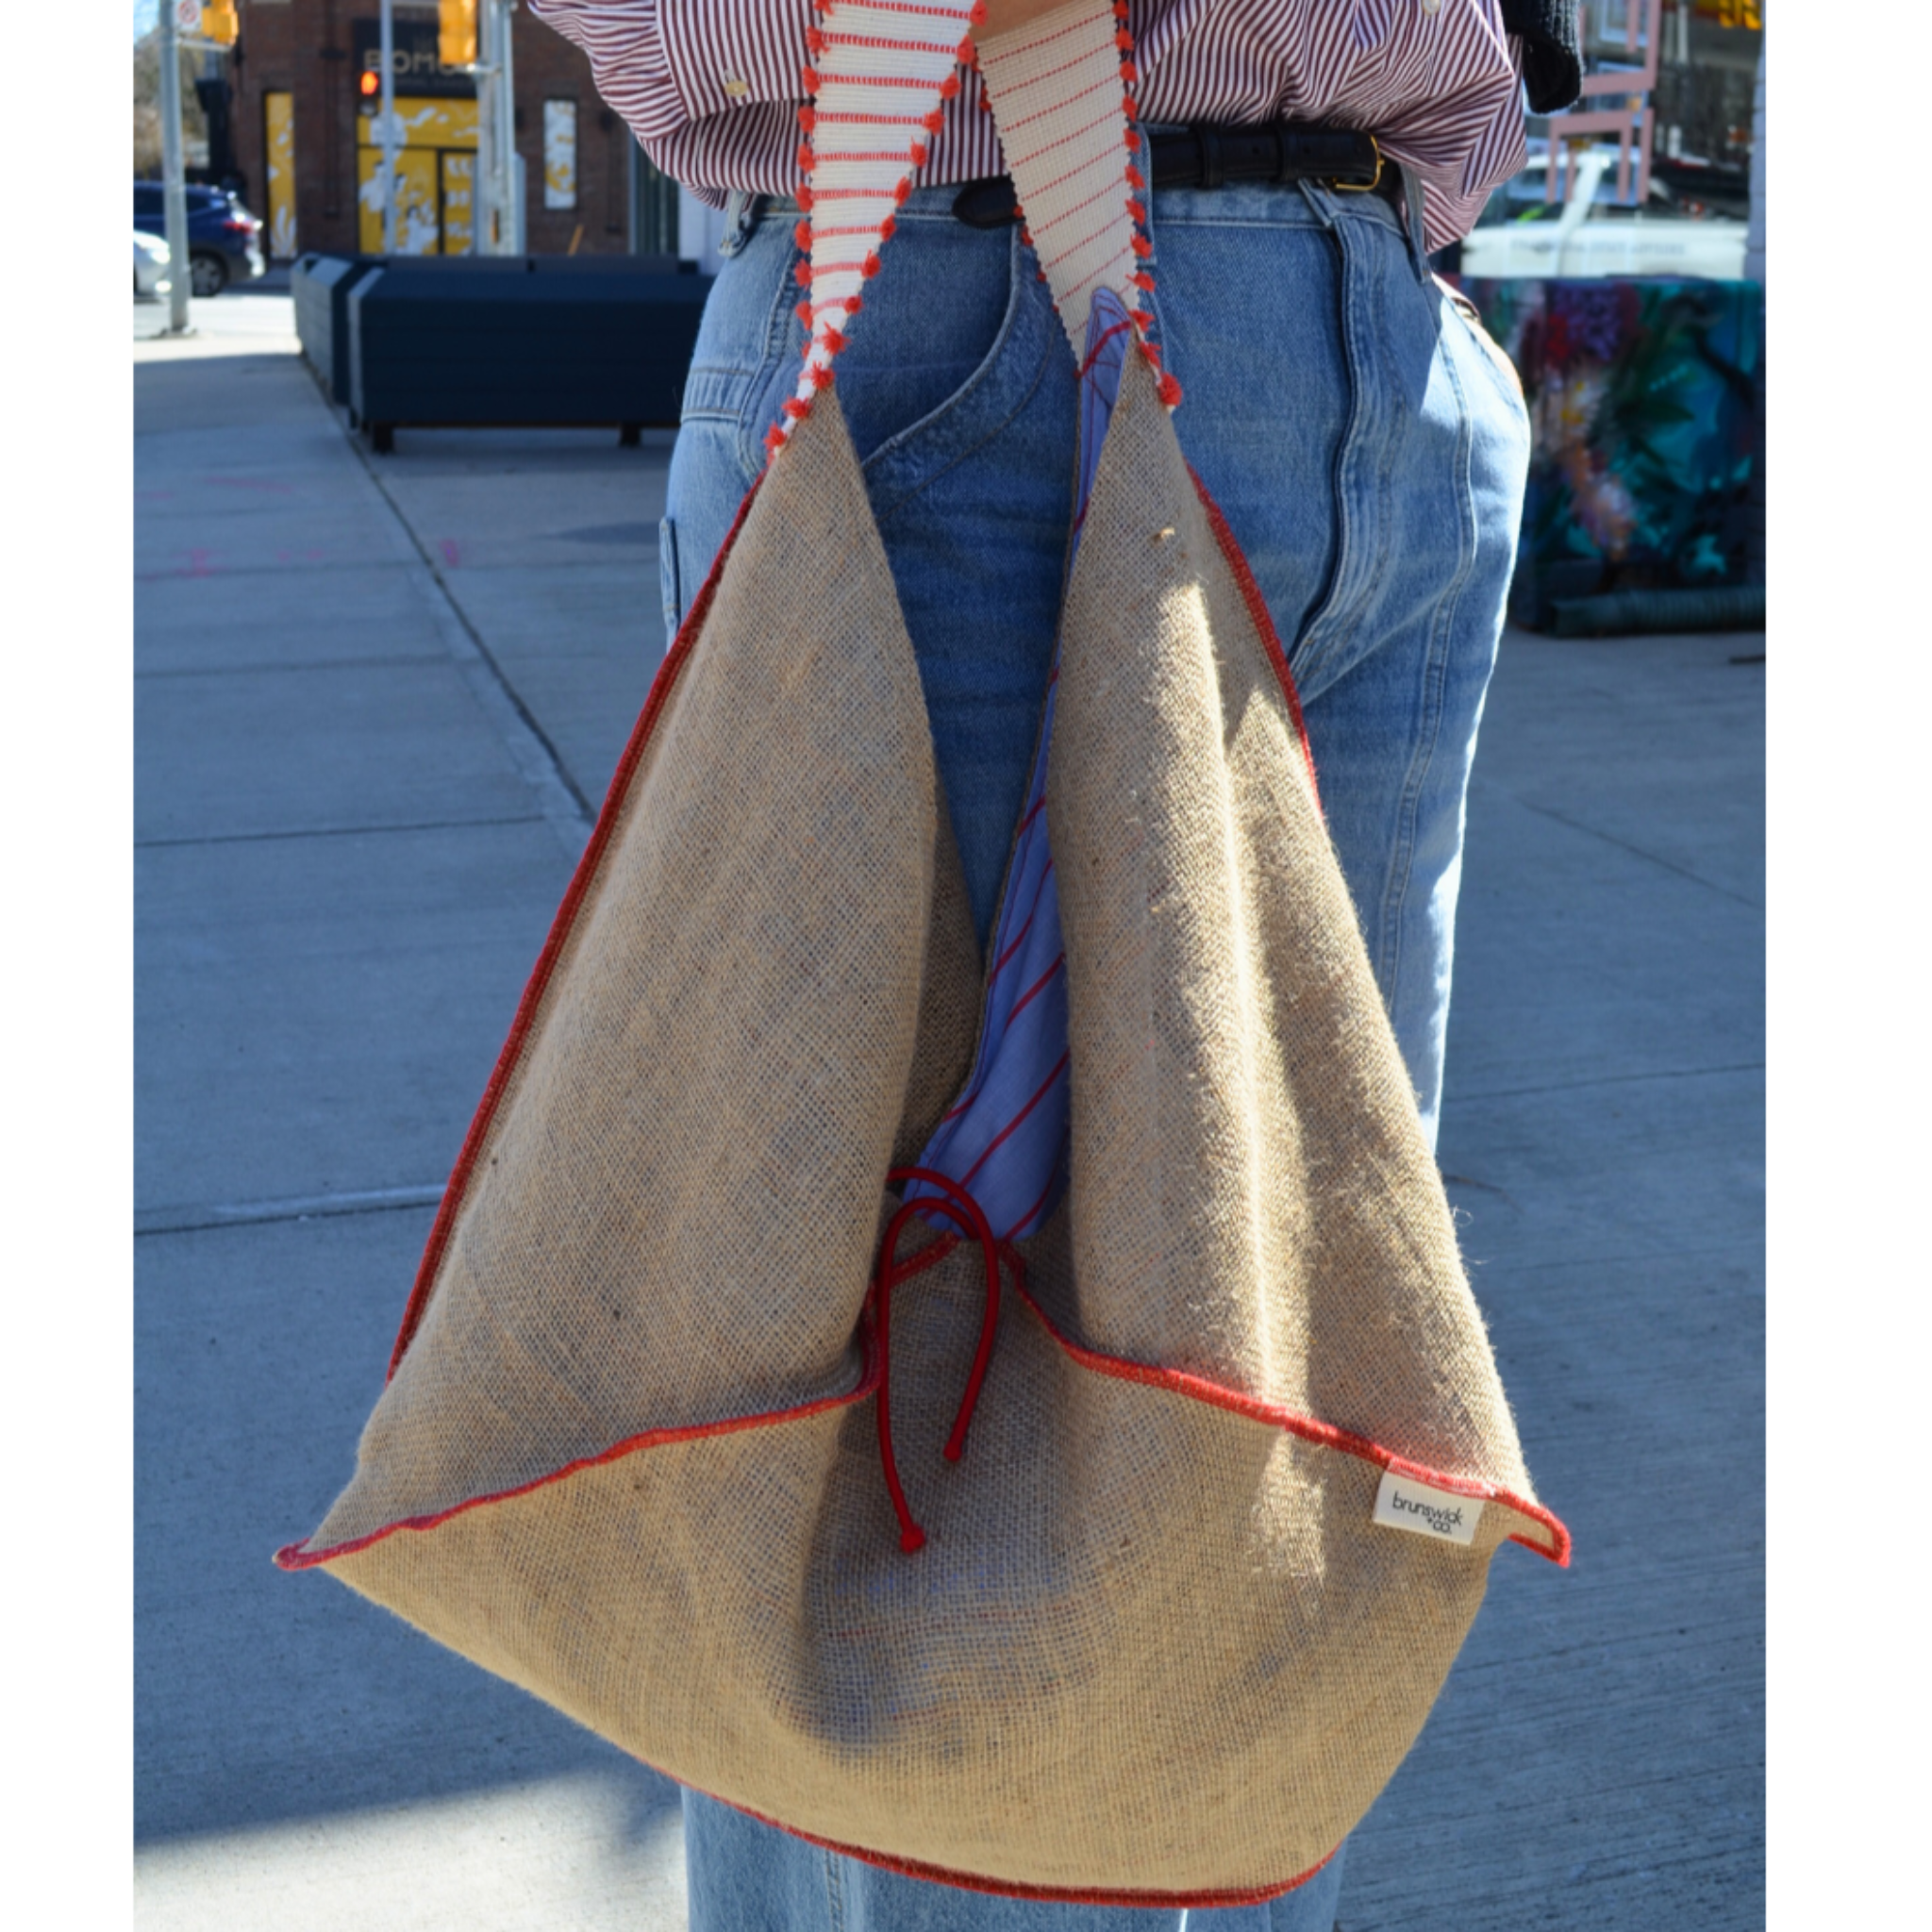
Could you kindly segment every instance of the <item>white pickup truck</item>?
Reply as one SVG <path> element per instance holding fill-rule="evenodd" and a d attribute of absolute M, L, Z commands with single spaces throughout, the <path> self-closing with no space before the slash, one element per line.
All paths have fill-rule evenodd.
<path fill-rule="evenodd" d="M 1548 204 L 1497 192 L 1462 245 L 1459 273 L 1471 278 L 1639 276 L 1743 278 L 1747 223 L 1719 215 L 1692 216 L 1624 207 L 1597 197 L 1597 192 L 1615 158 L 1613 151 L 1596 148 L 1579 157 L 1574 192 L 1566 203 Z M 1540 182 L 1548 157 L 1534 156 L 1518 182 Z"/>

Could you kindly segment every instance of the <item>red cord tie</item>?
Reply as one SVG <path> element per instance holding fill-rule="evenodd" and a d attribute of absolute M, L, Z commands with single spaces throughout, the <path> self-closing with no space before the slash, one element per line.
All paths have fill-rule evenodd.
<path fill-rule="evenodd" d="M 995 1238 L 981 1209 L 969 1192 L 945 1175 L 917 1166 L 891 1169 L 887 1181 L 916 1181 L 943 1191 L 946 1199 L 923 1198 L 902 1204 L 890 1220 L 881 1242 L 871 1294 L 874 1338 L 878 1357 L 877 1428 L 883 1474 L 901 1529 L 901 1548 L 909 1554 L 921 1549 L 926 1535 L 913 1518 L 900 1481 L 891 1442 L 889 1400 L 891 1290 L 911 1271 L 900 1268 L 894 1257 L 898 1241 L 907 1223 L 917 1216 L 943 1215 L 955 1221 L 965 1234 L 978 1241 L 986 1266 L 987 1296 L 978 1345 L 956 1421 L 942 1452 L 947 1460 L 958 1462 L 988 1368 L 997 1327 L 999 1306 L 999 1259 Z"/>

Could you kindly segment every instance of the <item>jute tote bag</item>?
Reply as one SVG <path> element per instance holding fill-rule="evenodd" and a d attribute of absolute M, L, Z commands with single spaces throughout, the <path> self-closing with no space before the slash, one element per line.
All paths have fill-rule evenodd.
<path fill-rule="evenodd" d="M 1316 1871 L 1372 1803 L 1418 1733 L 1481 1600 L 1491 1554 L 1507 1538 L 1564 1563 L 1568 1535 L 1535 1499 L 1415 1107 L 1329 842 L 1282 652 L 1235 542 L 1186 465 L 1131 297 L 1144 284 L 1126 182 L 1124 257 L 1082 288 L 1048 245 L 1063 219 L 1036 157 L 1057 124 L 1018 111 L 1058 58 L 1123 66 L 1114 9 L 1075 0 L 1049 54 L 982 62 L 1029 220 L 1083 359 L 1078 508 L 1057 664 L 992 943 L 977 955 L 911 646 L 829 375 L 919 144 L 876 159 L 880 99 L 918 129 L 954 76 L 967 14 L 899 13 L 887 71 L 856 6 L 830 13 L 813 49 L 806 371 L 777 446 L 657 679 L 460 1153 L 349 1487 L 283 1568 L 318 1567 L 680 1780 L 797 1833 L 914 1874 L 1016 1895 L 1206 1906 L 1273 1896 Z M 1121 178 L 1124 120 L 1092 165 Z"/>

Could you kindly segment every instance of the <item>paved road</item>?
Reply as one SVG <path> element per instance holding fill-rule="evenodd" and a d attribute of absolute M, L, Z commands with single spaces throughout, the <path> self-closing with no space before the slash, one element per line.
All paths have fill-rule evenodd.
<path fill-rule="evenodd" d="M 661 645 L 655 543 L 667 449 L 621 452 L 606 435 L 407 434 L 393 458 L 364 460 L 292 357 L 285 296 L 200 303 L 192 342 L 137 342 L 139 1002 L 138 1920 L 143 1927 L 683 1927 L 674 1796 L 618 1754 L 320 1577 L 275 1574 L 267 1552 L 312 1524 L 346 1474 L 440 1187 Z M 1345 1929 L 1753 1927 L 1762 1920 L 1761 1579 L 1762 699 L 1756 638 L 1552 642 L 1511 636 L 1498 675 L 1474 794 L 1442 1158 L 1540 1489 L 1576 1534 L 1573 1573 L 1505 1551 L 1483 1618 L 1422 1741 L 1357 1838 L 1341 1921 Z"/>

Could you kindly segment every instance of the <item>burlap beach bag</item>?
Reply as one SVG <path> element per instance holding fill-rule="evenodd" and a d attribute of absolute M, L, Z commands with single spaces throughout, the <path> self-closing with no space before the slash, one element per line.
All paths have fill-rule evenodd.
<path fill-rule="evenodd" d="M 1083 305 L 1083 505 L 1034 783 L 988 956 L 976 952 L 911 645 L 827 369 L 850 317 L 819 201 L 811 357 L 789 432 L 667 656 L 452 1176 L 351 1484 L 284 1568 L 319 1567 L 679 1780 L 800 1834 L 918 1875 L 1022 1895 L 1210 1905 L 1277 1894 L 1317 1870 L 1374 1799 L 1417 1735 L 1481 1601 L 1490 1556 L 1506 1538 L 1565 1562 L 1568 1536 L 1535 1499 L 1407 1081 L 1327 837 L 1282 652 L 1234 541 L 1188 469 L 1140 329 L 1106 288 Z M 817 182 L 824 183 L 838 48 L 821 49 Z"/>

